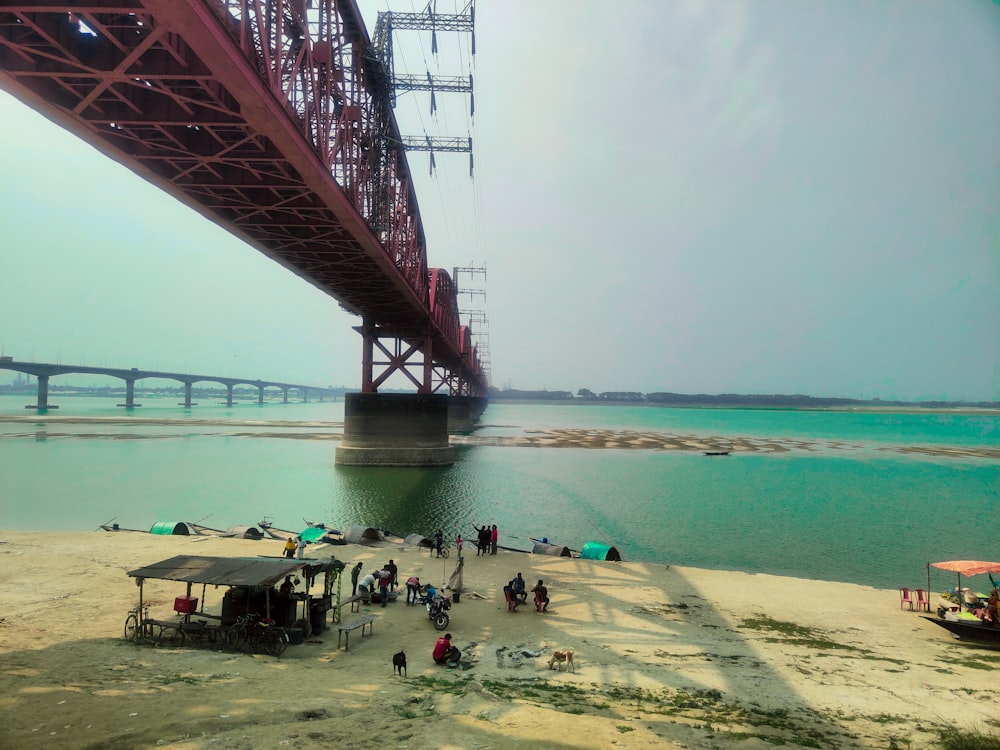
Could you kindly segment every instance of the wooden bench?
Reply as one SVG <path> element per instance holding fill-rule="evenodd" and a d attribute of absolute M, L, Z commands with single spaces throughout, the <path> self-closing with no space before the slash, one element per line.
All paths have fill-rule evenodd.
<path fill-rule="evenodd" d="M 362 637 L 366 634 L 364 630 L 368 626 L 368 635 L 372 635 L 373 631 L 373 623 L 376 619 L 376 615 L 366 615 L 352 622 L 338 626 L 338 651 L 340 648 L 342 639 L 343 639 L 345 651 L 349 649 L 349 638 L 350 632 L 360 628 Z"/>
<path fill-rule="evenodd" d="M 340 605 L 341 608 L 349 603 L 351 612 L 359 612 L 361 604 L 370 604 L 370 596 L 363 596 L 358 594 L 343 600 Z"/>

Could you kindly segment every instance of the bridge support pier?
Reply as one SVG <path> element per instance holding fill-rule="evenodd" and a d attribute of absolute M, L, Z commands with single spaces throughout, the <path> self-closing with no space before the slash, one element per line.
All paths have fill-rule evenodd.
<path fill-rule="evenodd" d="M 488 404 L 488 399 L 483 397 L 463 396 L 450 396 L 448 403 L 448 433 L 467 433 L 472 431 Z"/>
<path fill-rule="evenodd" d="M 181 405 L 185 407 L 186 409 L 198 404 L 192 402 L 192 382 L 185 382 L 185 394 L 184 401 Z"/>
<path fill-rule="evenodd" d="M 136 404 L 134 400 L 134 393 L 135 379 L 126 379 L 126 402 L 123 404 L 116 404 L 120 407 L 124 407 L 129 409 L 137 407 L 141 407 L 141 404 Z"/>
<path fill-rule="evenodd" d="M 345 415 L 343 440 L 336 450 L 336 464 L 345 466 L 422 467 L 452 465 L 455 461 L 454 449 L 448 444 L 448 396 L 431 394 L 403 394 L 345 393 Z"/>
<path fill-rule="evenodd" d="M 233 406 L 233 392 L 234 388 L 233 384 L 227 384 L 227 400 L 226 404 L 228 408 Z"/>
<path fill-rule="evenodd" d="M 37 375 L 37 382 L 38 387 L 37 394 L 37 403 L 33 405 L 27 405 L 25 409 L 35 409 L 39 410 L 56 409 L 60 407 L 53 405 L 49 405 L 48 400 L 48 391 L 49 375 Z"/>

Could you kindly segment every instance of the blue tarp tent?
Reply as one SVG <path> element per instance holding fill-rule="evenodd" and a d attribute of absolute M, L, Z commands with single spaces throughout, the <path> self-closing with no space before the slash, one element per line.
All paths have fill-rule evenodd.
<path fill-rule="evenodd" d="M 580 554 L 581 559 L 586 559 L 610 561 L 621 561 L 620 555 L 615 547 L 597 542 L 587 542 L 583 547 Z"/>

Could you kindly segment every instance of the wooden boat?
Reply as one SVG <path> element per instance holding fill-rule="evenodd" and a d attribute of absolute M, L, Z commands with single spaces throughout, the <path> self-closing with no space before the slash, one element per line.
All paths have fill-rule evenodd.
<path fill-rule="evenodd" d="M 950 620 L 938 617 L 922 615 L 923 619 L 927 620 L 947 630 L 960 640 L 971 641 L 1000 645 L 1000 627 L 991 624 L 957 620 Z"/>
<path fill-rule="evenodd" d="M 272 522 L 266 518 L 257 524 L 265 536 L 282 541 L 286 541 L 289 539 L 296 539 L 299 533 L 276 528 L 273 526 Z"/>
<path fill-rule="evenodd" d="M 128 532 L 149 534 L 148 530 L 133 529 L 120 527 L 118 523 L 109 523 L 107 524 L 101 524 L 98 528 L 105 531 L 112 532 Z"/>
<path fill-rule="evenodd" d="M 703 455 L 710 456 L 717 456 L 730 455 L 731 451 L 705 451 Z"/>

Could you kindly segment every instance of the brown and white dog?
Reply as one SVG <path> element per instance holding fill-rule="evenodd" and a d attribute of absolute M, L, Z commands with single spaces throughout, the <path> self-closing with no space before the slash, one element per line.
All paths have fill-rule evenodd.
<path fill-rule="evenodd" d="M 549 661 L 549 668 L 552 669 L 557 662 L 560 671 L 564 664 L 567 671 L 571 671 L 575 673 L 574 654 L 573 648 L 560 651 L 553 651 L 552 655 Z"/>

